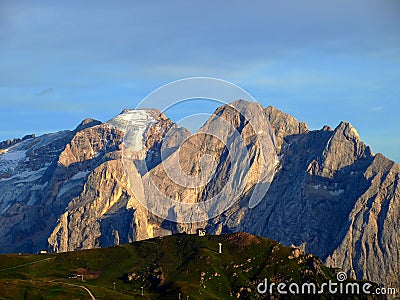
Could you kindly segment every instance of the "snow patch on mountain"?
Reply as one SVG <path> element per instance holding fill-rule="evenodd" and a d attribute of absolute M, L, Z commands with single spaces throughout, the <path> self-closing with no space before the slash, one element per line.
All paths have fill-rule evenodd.
<path fill-rule="evenodd" d="M 1 214 L 4 214 L 11 206 L 11 204 L 7 204 L 1 211 Z"/>
<path fill-rule="evenodd" d="M 28 206 L 32 206 L 38 201 L 38 197 L 34 194 L 36 193 L 32 193 L 30 197 L 28 202 L 27 203 Z"/>
<path fill-rule="evenodd" d="M 337 190 L 329 191 L 329 194 L 333 196 L 338 196 L 344 193 L 344 190 L 343 189 L 339 189 Z"/>
<path fill-rule="evenodd" d="M 62 130 L 64 131 L 60 131 L 52 133 L 44 134 L 36 138 L 37 141 L 33 149 L 35 149 L 39 148 L 56 140 L 63 138 L 71 132 L 68 130 Z M 53 149 L 53 151 L 61 151 L 58 149 Z"/>
<path fill-rule="evenodd" d="M 22 160 L 26 158 L 26 151 L 16 151 L 10 152 L 8 151 L 1 155 L 0 160 L 9 161 L 18 161 Z"/>
<path fill-rule="evenodd" d="M 60 188 L 56 197 L 58 199 L 64 195 L 65 193 L 74 188 L 79 181 L 83 182 L 83 178 L 84 180 L 90 172 L 91 171 L 82 171 L 75 174 L 75 175 L 70 178 L 70 180 L 65 182 Z"/>
<path fill-rule="evenodd" d="M 14 173 L 20 163 L 26 159 L 26 150 L 19 150 L 11 148 L 10 147 L 7 151 L 0 155 L 0 173 L 5 172 Z"/>
<path fill-rule="evenodd" d="M 124 145 L 135 151 L 141 151 L 144 147 L 143 142 L 144 136 L 147 130 L 152 124 L 156 122 L 155 118 L 144 110 L 131 110 L 125 109 L 121 114 L 110 120 L 106 124 L 111 127 L 119 130 L 125 132 Z"/>
<path fill-rule="evenodd" d="M 11 182 L 14 184 L 30 182 L 32 182 L 42 177 L 47 167 L 45 167 L 35 171 L 24 171 L 13 176 L 8 178 L 2 178 L 1 177 L 0 182 Z"/>
<path fill-rule="evenodd" d="M 48 181 L 47 181 L 43 184 L 36 184 L 30 188 L 30 191 L 39 191 L 44 190 L 44 188 L 48 185 Z"/>
<path fill-rule="evenodd" d="M 86 177 L 90 172 L 91 171 L 82 171 L 80 172 L 79 172 L 72 177 L 71 176 L 71 180 L 78 180 Z"/>

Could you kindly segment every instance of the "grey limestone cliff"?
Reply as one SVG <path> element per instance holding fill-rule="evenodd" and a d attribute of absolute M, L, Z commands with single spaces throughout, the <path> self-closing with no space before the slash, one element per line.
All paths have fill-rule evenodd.
<path fill-rule="evenodd" d="M 192 135 L 185 129 L 179 127 L 157 110 L 124 110 L 120 115 L 105 123 L 89 119 L 81 123 L 75 130 L 25 138 L 14 143 L 5 144 L 0 154 L 0 252 L 34 252 L 46 248 L 57 252 L 108 246 L 176 232 L 195 232 L 198 227 L 205 227 L 210 234 L 243 231 L 275 239 L 287 245 L 304 245 L 307 251 L 318 255 L 330 266 L 341 268 L 354 277 L 399 286 L 399 233 L 400 223 L 399 186 L 400 166 L 380 154 L 375 154 L 361 140 L 356 130 L 350 123 L 342 122 L 333 130 L 327 126 L 319 130 L 309 130 L 306 124 L 272 107 L 262 108 L 259 104 L 238 101 L 218 108 L 196 135 Z M 179 215 L 179 211 L 173 209 L 156 215 L 143 206 L 143 199 L 148 205 L 158 207 L 161 201 L 153 189 L 148 189 L 151 182 L 161 194 L 179 202 L 192 203 L 203 203 L 217 195 L 234 200 L 225 207 L 220 202 L 207 208 L 205 213 L 213 217 L 207 221 L 196 222 L 196 214 L 191 214 L 193 222 L 166 220 L 168 214 Z M 198 177 L 202 186 L 185 187 L 170 178 L 180 176 L 182 169 L 187 178 Z M 233 155 L 240 153 L 241 146 L 246 149 L 248 164 Z M 252 117 L 253 124 L 249 124 L 239 111 Z M 124 167 L 128 160 L 130 164 L 128 177 Z M 231 128 L 224 129 L 221 120 Z M 221 214 L 211 214 L 221 208 Z"/>

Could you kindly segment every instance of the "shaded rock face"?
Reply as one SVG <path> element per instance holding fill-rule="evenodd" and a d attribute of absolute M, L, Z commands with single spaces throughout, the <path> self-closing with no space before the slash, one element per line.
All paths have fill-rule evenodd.
<path fill-rule="evenodd" d="M 349 274 L 355 274 L 358 279 L 366 278 L 397 287 L 399 283 L 399 233 L 397 229 L 399 225 L 399 165 L 379 154 L 375 156 L 367 146 L 361 142 L 356 130 L 348 123 L 342 122 L 334 131 L 324 130 L 284 135 L 281 151 L 280 167 L 266 196 L 256 208 L 248 210 L 245 217 L 240 216 L 240 222 L 232 221 L 238 218 L 236 211 L 228 211 L 224 222 L 212 225 L 223 232 L 244 231 L 263 236 L 267 236 L 288 245 L 293 244 L 298 245 L 305 243 L 306 251 L 319 255 L 329 266 L 341 268 Z M 271 126 L 276 126 L 272 118 Z M 246 196 L 241 200 L 246 204 Z"/>
<path fill-rule="evenodd" d="M 4 144 L 0 157 L 0 252 L 34 252 L 45 248 L 58 252 L 108 246 L 176 232 L 195 232 L 197 228 L 204 227 L 211 233 L 225 233 L 243 231 L 275 239 L 287 245 L 302 245 L 306 251 L 320 256 L 328 265 L 340 268 L 360 279 L 364 278 L 381 283 L 399 285 L 399 247 L 399 188 L 400 166 L 379 154 L 374 155 L 369 147 L 364 144 L 352 124 L 342 122 L 333 130 L 326 126 L 321 130 L 309 131 L 306 124 L 272 107 L 263 108 L 256 103 L 238 102 L 218 108 L 196 135 L 192 135 L 185 129 L 179 127 L 157 110 L 125 110 L 115 118 L 105 123 L 89 119 L 83 121 L 74 131 L 64 131 L 39 137 L 31 136 L 12 144 Z M 174 223 L 161 214 L 155 215 L 144 207 L 137 195 L 149 193 L 144 198 L 150 206 L 159 206 L 161 199 L 148 187 L 151 182 L 161 194 L 183 203 L 200 203 L 219 195 L 229 197 L 236 193 L 227 209 L 207 221 L 186 223 L 179 219 Z M 198 178 L 203 184 L 197 187 L 184 187 L 172 179 L 180 176 L 179 169 L 189 176 Z M 229 148 L 233 149 L 245 145 L 250 164 L 244 169 L 242 160 L 234 159 Z M 235 105 L 252 116 L 256 123 L 251 127 L 237 110 L 231 108 Z M 273 172 L 272 182 L 262 182 L 262 172 Z M 261 181 L 265 186 L 266 194 L 258 194 L 255 184 Z M 124 155 L 131 164 L 129 178 L 124 171 Z M 222 130 L 220 119 L 229 124 L 230 129 Z M 218 209 L 217 205 L 208 208 L 207 214 Z M 131 145 L 131 151 L 123 152 L 124 145 Z M 254 204 L 252 195 L 262 195 Z M 168 214 L 179 215 L 174 207 Z M 242 143 L 233 132 L 238 132 Z"/>

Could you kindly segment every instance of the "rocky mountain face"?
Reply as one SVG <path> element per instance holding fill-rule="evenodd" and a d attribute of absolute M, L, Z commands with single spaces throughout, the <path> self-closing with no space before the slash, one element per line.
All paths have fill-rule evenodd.
<path fill-rule="evenodd" d="M 357 279 L 367 278 L 393 286 L 399 285 L 399 230 L 399 198 L 400 194 L 399 183 L 399 165 L 379 154 L 374 155 L 369 147 L 362 143 L 356 130 L 351 124 L 342 122 L 333 131 L 328 127 L 315 131 L 307 131 L 305 125 L 297 122 L 290 116 L 284 115 L 272 108 L 268 108 L 271 126 L 275 129 L 281 158 L 278 169 L 268 193 L 255 209 L 246 209 L 246 196 L 242 200 L 242 209 L 246 214 L 239 217 L 236 210 L 226 212 L 228 221 L 213 224 L 220 232 L 243 231 L 270 237 L 278 240 L 285 244 L 304 245 L 307 251 L 318 255 L 330 266 L 341 268 Z M 283 144 L 279 148 L 279 135 Z"/>
<path fill-rule="evenodd" d="M 399 182 L 400 170 L 399 165 L 379 154 L 375 155 L 361 140 L 356 130 L 351 124 L 342 122 L 333 130 L 327 126 L 320 130 L 309 131 L 306 124 L 272 107 L 264 108 L 255 103 L 239 101 L 218 108 L 195 136 L 178 126 L 157 110 L 126 110 L 110 121 L 103 123 L 88 118 L 74 130 L 27 138 L 4 146 L 0 155 L 0 252 L 34 252 L 43 249 L 59 252 L 81 249 L 104 247 L 179 232 L 194 233 L 197 228 L 204 227 L 210 233 L 228 233 L 242 231 L 275 239 L 287 245 L 302 245 L 306 250 L 319 256 L 329 266 L 341 268 L 353 277 L 398 286 L 400 282 L 399 223 Z M 171 199 L 180 205 L 166 206 Z"/>

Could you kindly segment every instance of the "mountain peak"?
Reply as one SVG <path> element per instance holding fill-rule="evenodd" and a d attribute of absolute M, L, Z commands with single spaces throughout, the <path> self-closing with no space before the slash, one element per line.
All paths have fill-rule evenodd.
<path fill-rule="evenodd" d="M 264 111 L 274 131 L 277 143 L 277 148 L 280 149 L 283 143 L 285 138 L 289 136 L 302 134 L 308 132 L 308 126 L 305 122 L 300 122 L 294 117 L 279 110 L 272 106 L 268 106 Z"/>
<path fill-rule="evenodd" d="M 354 126 L 351 123 L 343 121 L 335 128 L 335 130 L 333 131 L 342 133 L 348 140 L 360 141 L 360 137 L 357 131 Z"/>
<path fill-rule="evenodd" d="M 130 108 L 126 108 L 122 110 L 118 116 L 122 116 L 121 115 L 125 116 L 135 114 L 142 112 L 144 112 L 152 116 L 156 117 L 161 115 L 165 116 L 159 109 L 153 108 L 136 108 L 134 109 Z"/>
<path fill-rule="evenodd" d="M 257 106 L 257 107 L 262 108 L 262 107 L 258 102 L 248 101 L 242 99 L 238 99 L 230 103 L 229 104 L 229 105 L 239 109 L 242 109 L 249 108 Z"/>
<path fill-rule="evenodd" d="M 78 132 L 83 130 L 87 128 L 102 124 L 103 123 L 99 121 L 91 118 L 86 118 L 76 127 L 75 131 Z"/>
<path fill-rule="evenodd" d="M 150 114 L 150 110 L 136 109 L 124 109 L 120 114 L 110 120 L 106 122 L 106 124 L 123 132 L 125 132 L 128 128 L 128 126 L 137 126 L 147 128 L 149 123 L 153 123 L 155 118 Z"/>

